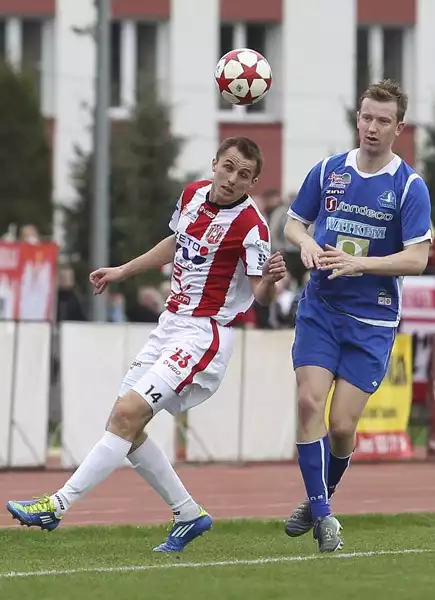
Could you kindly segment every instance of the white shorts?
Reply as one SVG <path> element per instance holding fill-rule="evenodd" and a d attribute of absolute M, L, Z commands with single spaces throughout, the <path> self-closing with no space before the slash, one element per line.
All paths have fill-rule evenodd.
<path fill-rule="evenodd" d="M 233 350 L 235 333 L 232 328 L 222 326 L 212 319 L 204 317 L 180 316 L 165 310 L 160 317 L 157 327 L 151 333 L 146 344 L 136 357 L 124 378 L 119 393 L 120 398 L 131 388 L 148 400 L 150 381 L 146 374 L 150 372 L 165 382 L 175 393 L 168 404 L 152 406 L 155 413 L 162 407 L 173 415 L 204 402 L 216 392 L 222 381 Z"/>

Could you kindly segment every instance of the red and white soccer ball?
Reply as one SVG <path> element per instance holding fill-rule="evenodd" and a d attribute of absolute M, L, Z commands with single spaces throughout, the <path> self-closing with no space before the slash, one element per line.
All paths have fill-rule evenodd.
<path fill-rule="evenodd" d="M 272 82 L 272 71 L 268 62 L 259 52 L 249 49 L 235 49 L 224 55 L 219 61 L 216 67 L 215 74 L 215 79 L 219 89 L 220 93 L 225 100 L 233 104 L 240 105 L 249 105 L 258 102 L 264 98 L 270 89 Z"/>

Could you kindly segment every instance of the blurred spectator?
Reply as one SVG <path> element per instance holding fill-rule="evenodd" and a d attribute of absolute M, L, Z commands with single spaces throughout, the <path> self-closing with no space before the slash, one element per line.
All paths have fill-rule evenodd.
<path fill-rule="evenodd" d="M 294 195 L 289 197 L 288 201 L 280 204 L 272 213 L 269 220 L 269 225 L 271 233 L 271 240 L 272 252 L 280 251 L 282 252 L 288 269 L 293 279 L 297 281 L 298 285 L 301 286 L 306 270 L 300 257 L 300 251 L 298 247 L 291 244 L 287 241 L 284 235 L 284 228 L 288 218 L 287 213 L 289 207 L 296 197 Z"/>
<path fill-rule="evenodd" d="M 292 305 L 291 305 L 289 318 L 295 323 L 298 306 L 302 293 L 310 278 L 310 271 L 306 271 L 303 277 L 302 285 L 299 290 L 295 295 L 292 301 Z"/>
<path fill-rule="evenodd" d="M 26 224 L 21 227 L 19 231 L 19 241 L 24 242 L 31 244 L 36 244 L 40 242 L 40 235 L 38 229 L 32 224 Z"/>
<path fill-rule="evenodd" d="M 295 323 L 294 300 L 299 297 L 299 288 L 296 281 L 291 276 L 288 272 L 286 276 L 276 284 L 277 288 L 277 297 L 270 307 L 270 326 L 275 329 L 283 328 L 294 327 Z"/>
<path fill-rule="evenodd" d="M 260 210 L 267 221 L 270 222 L 270 218 L 273 213 L 282 203 L 281 195 L 278 189 L 270 188 L 265 190 L 259 199 L 258 203 Z"/>
<path fill-rule="evenodd" d="M 137 296 L 137 302 L 128 312 L 129 321 L 134 322 L 145 322 L 149 323 L 153 322 L 157 322 L 164 306 L 164 301 L 160 292 L 156 289 L 152 287 L 143 286 L 138 289 Z"/>
<path fill-rule="evenodd" d="M 165 280 L 160 284 L 159 289 L 161 295 L 164 301 L 165 302 L 166 302 L 171 292 L 171 281 L 169 280 Z"/>
<path fill-rule="evenodd" d="M 125 298 L 123 294 L 119 292 L 112 292 L 109 296 L 108 308 L 109 314 L 109 321 L 116 323 L 123 323 L 127 321 L 126 310 L 126 302 Z"/>
<path fill-rule="evenodd" d="M 73 270 L 70 266 L 64 265 L 59 268 L 58 279 L 57 312 L 57 321 L 83 321 L 87 320 L 84 298 L 77 289 L 75 279 L 75 275 Z"/>

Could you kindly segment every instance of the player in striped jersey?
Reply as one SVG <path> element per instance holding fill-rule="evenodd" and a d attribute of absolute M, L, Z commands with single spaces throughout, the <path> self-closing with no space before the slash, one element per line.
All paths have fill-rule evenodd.
<path fill-rule="evenodd" d="M 123 381 L 104 434 L 72 476 L 57 493 L 31 501 L 10 501 L 7 506 L 11 514 L 23 524 L 53 531 L 72 504 L 108 477 L 127 457 L 136 471 L 162 498 L 172 510 L 175 522 L 166 541 L 154 550 L 161 552 L 175 552 L 183 550 L 188 543 L 212 527 L 212 519 L 189 494 L 162 450 L 144 431 L 146 425 L 162 408 L 173 415 L 206 401 L 217 390 L 224 376 L 234 343 L 234 324 L 250 307 L 255 299 L 261 304 L 268 304 L 274 299 L 276 282 L 286 275 L 286 267 L 280 253 L 270 256 L 270 243 L 268 227 L 248 192 L 257 181 L 263 162 L 261 151 L 254 142 L 246 138 L 236 137 L 225 140 L 219 148 L 212 164 L 214 174 L 211 180 L 201 181 L 187 186 L 178 202 L 170 224 L 173 233 L 145 254 L 120 267 L 98 269 L 89 276 L 96 294 L 102 293 L 110 283 L 119 282 L 138 273 L 173 263 L 171 293 L 157 326 L 132 364 Z"/>

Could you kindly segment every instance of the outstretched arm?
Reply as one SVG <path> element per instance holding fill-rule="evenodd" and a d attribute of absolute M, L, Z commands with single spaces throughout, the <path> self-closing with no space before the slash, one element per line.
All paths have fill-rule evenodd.
<path fill-rule="evenodd" d="M 173 261 L 175 250 L 175 235 L 171 235 L 164 239 L 150 250 L 126 263 L 117 267 L 100 268 L 90 274 L 89 279 L 94 288 L 94 294 L 102 294 L 110 283 L 118 283 L 126 279 L 139 273 L 154 269 L 158 269 Z"/>

